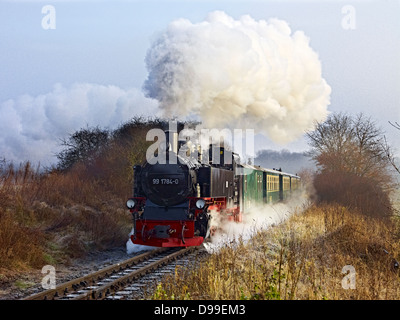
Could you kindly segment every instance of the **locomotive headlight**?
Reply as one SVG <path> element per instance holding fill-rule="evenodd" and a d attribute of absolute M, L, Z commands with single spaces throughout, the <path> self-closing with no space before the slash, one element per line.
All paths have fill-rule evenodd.
<path fill-rule="evenodd" d="M 126 202 L 126 206 L 130 209 L 133 209 L 135 207 L 136 203 L 136 201 L 132 199 L 130 199 Z"/>
<path fill-rule="evenodd" d="M 196 201 L 196 206 L 198 209 L 202 209 L 204 208 L 206 203 L 205 200 L 201 199 L 200 199 Z"/>

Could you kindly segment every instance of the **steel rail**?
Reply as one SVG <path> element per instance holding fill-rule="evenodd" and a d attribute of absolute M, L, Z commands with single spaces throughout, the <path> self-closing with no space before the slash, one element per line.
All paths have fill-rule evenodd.
<path fill-rule="evenodd" d="M 39 293 L 28 296 L 22 300 L 49 300 L 58 299 L 62 297 L 67 295 L 68 293 L 73 292 L 90 285 L 90 283 L 94 284 L 96 282 L 107 276 L 133 266 L 143 261 L 147 260 L 168 250 L 168 248 L 159 248 L 136 256 L 124 261 L 102 269 L 90 274 L 67 282 L 59 285 L 52 289 L 48 289 Z"/>
<path fill-rule="evenodd" d="M 130 284 L 135 280 L 149 273 L 170 262 L 195 250 L 194 246 L 193 247 L 185 248 L 170 254 L 156 261 L 150 263 L 146 265 L 139 269 L 133 271 L 126 275 L 122 276 L 115 280 L 111 282 L 105 284 L 97 288 L 92 289 L 70 299 L 71 300 L 101 300 L 111 296 L 123 288 Z"/>

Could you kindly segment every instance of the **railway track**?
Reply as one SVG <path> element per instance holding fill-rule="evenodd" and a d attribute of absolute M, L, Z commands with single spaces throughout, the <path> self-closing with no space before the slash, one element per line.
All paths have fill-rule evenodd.
<path fill-rule="evenodd" d="M 70 281 L 59 285 L 54 289 L 49 289 L 25 298 L 23 300 L 91 300 L 114 299 L 133 299 L 138 298 L 146 287 L 149 287 L 148 282 L 157 278 L 161 279 L 162 275 L 175 270 L 175 265 L 172 264 L 173 261 L 181 261 L 184 256 L 193 255 L 199 249 L 192 247 L 188 248 L 163 248 L 157 249 L 144 253 L 85 276 Z"/>

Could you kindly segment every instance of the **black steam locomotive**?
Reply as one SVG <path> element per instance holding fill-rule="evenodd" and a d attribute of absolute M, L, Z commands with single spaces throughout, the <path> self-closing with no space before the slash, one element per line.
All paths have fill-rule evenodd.
<path fill-rule="evenodd" d="M 133 216 L 134 228 L 131 237 L 132 242 L 136 244 L 164 247 L 187 246 L 198 246 L 209 236 L 211 213 L 223 215 L 227 220 L 241 222 L 243 213 L 254 205 L 282 200 L 288 196 L 293 190 L 299 188 L 300 180 L 298 176 L 254 166 L 240 164 L 238 155 L 221 147 L 210 146 L 209 150 L 193 157 L 183 156 L 177 151 L 177 137 L 174 141 L 166 141 L 169 147 L 165 149 L 165 163 L 155 163 L 151 165 L 149 161 L 142 165 L 134 165 L 134 181 L 133 196 L 126 203 Z M 171 133 L 167 132 L 167 138 Z"/>

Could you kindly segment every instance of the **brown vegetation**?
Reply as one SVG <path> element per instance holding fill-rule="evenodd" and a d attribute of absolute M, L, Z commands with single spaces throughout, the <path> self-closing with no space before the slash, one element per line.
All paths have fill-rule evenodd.
<path fill-rule="evenodd" d="M 54 263 L 58 260 L 68 260 L 68 258 L 80 256 L 89 250 L 96 250 L 122 243 L 126 240 L 129 229 L 130 219 L 123 207 L 123 200 L 111 195 L 100 186 L 100 182 L 89 178 L 83 168 L 78 165 L 67 173 L 55 172 L 44 174 L 32 169 L 29 162 L 16 169 L 11 164 L 0 173 L 0 254 L 1 268 L 6 269 L 21 270 L 29 268 L 41 268 L 44 264 Z"/>
<path fill-rule="evenodd" d="M 175 274 L 166 278 L 153 295 L 152 299 L 400 299 L 398 269 L 395 262 L 400 259 L 399 224 L 388 195 L 391 185 L 386 156 L 391 152 L 382 144 L 381 133 L 370 120 L 360 116 L 355 119 L 340 115 L 320 127 L 321 131 L 311 136 L 314 144 L 313 156 L 321 168 L 315 176 L 308 172 L 305 176 L 311 183 L 305 187 L 316 194 L 316 204 L 302 212 L 296 212 L 287 221 L 266 231 L 257 232 L 251 240 L 244 242 L 240 238 L 190 269 L 177 269 Z M 0 163 L 0 273 L 37 268 L 81 256 L 93 250 L 100 250 L 124 244 L 131 227 L 131 219 L 123 204 L 132 191 L 132 165 L 143 161 L 149 143 L 144 140 L 148 128 L 161 125 L 160 121 L 146 122 L 141 119 L 135 119 L 107 135 L 107 141 L 101 140 L 101 148 L 90 146 L 83 157 L 76 157 L 64 168 L 55 168 L 43 173 L 28 162 L 17 167 L 4 161 Z M 342 282 L 347 274 L 341 272 L 346 265 L 355 269 L 355 288 L 345 289 Z M 84 139 L 82 144 L 69 140 L 71 153 L 62 153 L 63 158 L 76 154 L 74 148 L 87 147 L 85 141 L 97 141 Z"/>
<path fill-rule="evenodd" d="M 193 269 L 178 269 L 174 275 L 166 277 L 152 297 L 154 299 L 249 299 L 253 300 L 264 299 L 400 299 L 400 286 L 398 271 L 394 264 L 400 253 L 398 225 L 364 216 L 337 205 L 325 205 L 319 207 L 313 206 L 302 213 L 296 213 L 285 222 L 266 231 L 256 233 L 252 239 L 246 243 L 240 240 L 226 246 L 206 260 L 198 263 L 198 267 Z M 347 282 L 348 270 L 344 266 L 353 266 L 355 271 L 355 287 L 351 288 Z"/>
<path fill-rule="evenodd" d="M 368 216 L 379 218 L 390 218 L 393 213 L 389 192 L 382 187 L 375 179 L 355 175 L 355 174 L 339 172 L 324 172 L 316 175 L 314 181 L 314 186 L 319 202 L 336 203 Z"/>
<path fill-rule="evenodd" d="M 132 224 L 131 217 L 125 207 L 126 198 L 131 196 L 133 175 L 132 164 L 143 162 L 148 143 L 145 138 L 147 130 L 156 125 L 160 125 L 160 121 L 146 121 L 137 117 L 106 136 L 110 138 L 105 149 L 104 132 L 96 128 L 91 131 L 87 128 L 75 133 L 73 137 L 84 138 L 78 143 L 69 145 L 70 149 L 59 154 L 66 162 L 62 163 L 65 168 L 54 168 L 42 173 L 39 168 L 33 168 L 29 161 L 17 167 L 4 160 L 0 163 L 0 268 L 2 272 L 40 268 L 47 264 L 53 264 L 57 262 L 66 262 L 71 258 L 80 257 L 94 250 L 101 250 L 122 245 L 127 241 Z M 99 148 L 92 144 L 87 148 L 87 141 L 101 141 Z M 102 134 L 103 139 L 94 139 L 91 134 Z M 84 152 L 73 148 L 86 148 Z M 74 143 L 78 141 L 71 138 L 69 142 Z M 86 156 L 76 157 L 76 153 Z"/>
<path fill-rule="evenodd" d="M 307 134 L 312 148 L 309 154 L 315 161 L 319 169 L 317 173 L 303 172 L 309 184 L 304 188 L 314 196 L 315 204 L 303 212 L 294 213 L 287 221 L 266 231 L 256 233 L 249 242 L 239 240 L 225 247 L 205 261 L 199 262 L 197 268 L 179 270 L 172 276 L 166 278 L 158 287 L 152 299 L 354 299 L 400 299 L 399 269 L 400 247 L 399 239 L 400 233 L 399 222 L 389 196 L 393 188 L 392 174 L 393 158 L 382 132 L 370 119 L 361 114 L 353 118 L 344 114 L 331 114 L 325 123 L 318 123 L 315 131 Z"/>
<path fill-rule="evenodd" d="M 318 123 L 315 130 L 307 135 L 310 141 L 311 151 L 309 152 L 315 161 L 319 169 L 313 182 L 318 202 L 338 203 L 366 215 L 377 217 L 387 218 L 392 215 L 393 211 L 389 197 L 389 193 L 393 190 L 394 183 L 391 151 L 384 138 L 383 133 L 370 118 L 366 118 L 362 113 L 354 117 L 343 114 L 333 114 L 323 123 Z"/>

